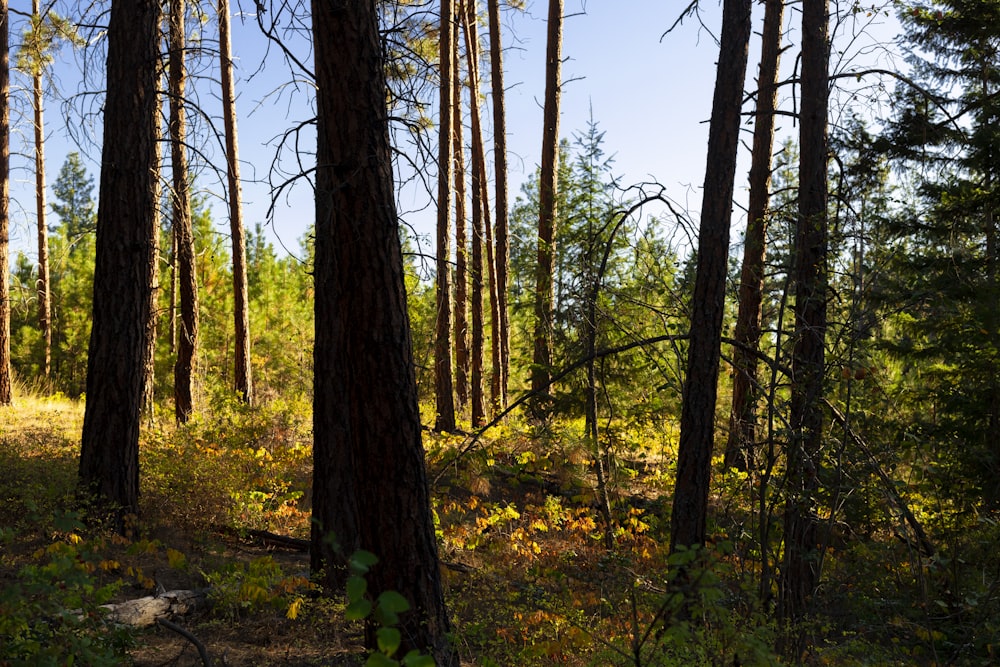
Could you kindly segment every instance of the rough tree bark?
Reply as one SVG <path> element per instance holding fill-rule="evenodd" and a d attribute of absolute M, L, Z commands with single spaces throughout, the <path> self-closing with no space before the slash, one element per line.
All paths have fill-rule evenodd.
<path fill-rule="evenodd" d="M 827 122 L 829 47 L 828 40 L 829 0 L 804 0 L 802 6 L 802 48 L 800 126 L 799 208 L 796 229 L 794 267 L 795 295 L 795 340 L 793 349 L 790 418 L 791 435 L 786 456 L 787 496 L 784 521 L 784 559 L 780 582 L 779 614 L 784 618 L 795 621 L 805 613 L 819 579 L 814 501 L 817 490 L 822 440 L 827 283 L 826 268 L 827 240 L 827 169 L 828 147 Z"/>
<path fill-rule="evenodd" d="M 172 226 L 175 244 L 175 273 L 178 279 L 180 302 L 179 338 L 174 369 L 174 390 L 175 416 L 178 423 L 187 423 L 193 414 L 193 371 L 197 350 L 199 324 L 197 278 L 186 145 L 186 120 L 185 101 L 186 79 L 186 37 L 185 32 L 186 0 L 169 0 L 169 90 L 170 112 L 169 124 L 172 184 L 171 195 Z"/>
<path fill-rule="evenodd" d="M 751 0 L 724 0 L 720 51 L 709 131 L 709 139 L 690 330 L 687 374 L 684 386 L 675 492 L 671 521 L 671 552 L 680 546 L 699 546 L 705 543 L 719 363 L 728 258 L 730 226 L 743 93 L 751 28 Z"/>
<path fill-rule="evenodd" d="M 499 346 L 500 359 L 499 380 L 500 411 L 506 407 L 509 381 L 509 340 L 510 330 L 508 304 L 509 262 L 509 215 L 507 165 L 506 113 L 499 0 L 488 0 L 488 16 L 490 43 L 492 96 L 493 104 L 493 145 L 495 165 L 494 183 L 495 193 L 494 211 L 495 219 L 495 251 L 497 306 L 499 320 L 495 324 L 494 340 Z"/>
<path fill-rule="evenodd" d="M 726 466 L 748 471 L 754 464 L 754 445 L 756 438 L 756 410 L 758 391 L 758 360 L 754 352 L 758 350 L 761 334 L 761 311 L 771 175 L 778 79 L 780 67 L 781 37 L 785 0 L 766 0 L 757 88 L 755 122 L 749 183 L 750 187 L 746 230 L 738 296 L 738 310 L 734 337 L 740 344 L 733 349 L 734 372 L 730 424 L 724 460 Z"/>
<path fill-rule="evenodd" d="M 543 397 L 548 394 L 551 375 L 551 359 L 554 267 L 556 232 L 556 210 L 561 79 L 561 56 L 563 17 L 563 0 L 550 0 L 548 14 L 545 95 L 543 111 L 543 131 L 539 186 L 539 213 L 534 313 L 535 321 L 533 363 L 531 374 L 531 390 L 536 396 Z M 537 416 L 546 412 L 544 397 L 534 400 L 532 408 Z"/>
<path fill-rule="evenodd" d="M 484 259 L 483 253 L 487 242 L 485 230 L 489 225 L 489 207 L 485 155 L 481 123 L 479 86 L 477 13 L 476 0 L 464 0 L 461 18 L 466 48 L 470 116 L 471 152 L 472 257 L 471 277 L 472 283 L 471 306 L 472 325 L 471 370 L 471 422 L 474 427 L 482 427 L 486 422 L 484 387 L 485 327 L 483 304 L 484 270 L 489 272 L 489 262 Z M 490 298 L 491 308 L 496 299 Z"/>
<path fill-rule="evenodd" d="M 118 532 L 126 532 L 128 515 L 138 513 L 139 472 L 138 447 L 142 400 L 145 394 L 156 261 L 156 197 L 157 81 L 159 69 L 159 25 L 161 12 L 158 0 L 115 0 L 111 6 L 107 37 L 107 86 L 97 228 L 92 329 L 88 356 L 87 397 L 81 443 L 80 470 L 81 491 L 87 496 L 96 495 L 104 510 L 111 512 Z"/>
<path fill-rule="evenodd" d="M 426 474 L 393 186 L 383 54 L 378 28 L 378 3 L 374 0 L 346 3 L 312 0 L 316 84 L 317 124 L 314 391 L 314 486 L 311 565 L 328 587 L 340 590 L 345 581 L 343 566 L 346 557 L 362 548 L 375 554 L 381 561 L 366 575 L 372 597 L 393 589 L 411 602 L 412 610 L 400 616 L 403 655 L 412 648 L 431 652 L 438 665 L 458 667 L 457 657 L 448 644 L 449 621 L 445 611 Z M 375 646 L 375 626 L 366 629 L 367 645 Z"/>
<path fill-rule="evenodd" d="M 455 20 L 452 40 L 454 51 L 453 84 L 453 137 L 455 212 L 455 226 L 456 258 L 454 276 L 454 303 L 455 386 L 458 405 L 463 409 L 469 402 L 470 353 L 469 346 L 468 307 L 468 235 L 467 228 L 465 172 L 462 108 L 461 61 L 459 57 L 460 21 Z M 459 0 L 456 4 L 459 13 L 463 3 Z"/>
<path fill-rule="evenodd" d="M 48 378 L 51 373 L 51 346 L 52 340 L 51 317 L 51 290 L 48 241 L 45 167 L 44 144 L 43 84 L 42 77 L 44 69 L 41 61 L 42 37 L 42 19 L 39 0 L 32 0 L 32 19 L 34 23 L 35 38 L 38 42 L 37 53 L 32 53 L 32 96 L 34 120 L 35 201 L 36 206 L 38 263 L 37 294 L 38 319 L 43 342 L 43 357 L 42 370 L 44 377 Z"/>
<path fill-rule="evenodd" d="M 12 405 L 12 373 L 10 351 L 10 312 L 9 263 L 9 163 L 10 127 L 9 100 L 10 96 L 9 73 L 9 29 L 7 0 L 0 0 L 0 406 Z"/>
<path fill-rule="evenodd" d="M 218 9 L 220 52 L 221 87 L 226 147 L 229 216 L 232 250 L 234 310 L 234 388 L 245 403 L 252 404 L 254 399 L 252 372 L 245 228 L 242 213 L 242 193 L 238 147 L 238 138 L 232 51 L 230 32 L 230 9 L 229 0 L 219 0 Z"/>
<path fill-rule="evenodd" d="M 456 425 L 452 357 L 452 349 L 450 242 L 452 176 L 453 75 L 452 70 L 454 62 L 453 29 L 453 0 L 441 0 L 439 40 L 439 75 L 440 79 L 439 102 L 438 189 L 436 241 L 436 316 L 435 339 L 435 388 L 436 410 L 435 431 L 455 431 Z"/>

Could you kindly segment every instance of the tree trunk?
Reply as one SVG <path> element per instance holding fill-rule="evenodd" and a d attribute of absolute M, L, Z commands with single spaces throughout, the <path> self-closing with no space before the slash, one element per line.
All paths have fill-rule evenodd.
<path fill-rule="evenodd" d="M 719 364 L 726 281 L 728 265 L 729 236 L 743 93 L 751 28 L 751 0 L 725 0 L 723 4 L 723 20 L 720 51 L 709 132 L 709 139 L 690 332 L 687 373 L 684 387 L 675 491 L 671 522 L 671 552 L 680 546 L 701 546 L 705 543 Z"/>
<path fill-rule="evenodd" d="M 751 169 L 749 176 L 750 187 L 748 213 L 738 297 L 738 311 L 734 337 L 738 344 L 733 351 L 734 371 L 730 425 L 724 461 L 726 467 L 748 470 L 755 464 L 754 445 L 756 439 L 756 409 L 758 393 L 758 359 L 754 353 L 759 350 L 767 224 L 775 121 L 774 114 L 777 104 L 777 81 L 780 67 L 781 35 L 785 0 L 766 0 L 759 71 Z"/>
<path fill-rule="evenodd" d="M 454 61 L 453 32 L 453 0 L 441 0 L 439 41 L 440 77 L 439 106 L 438 187 L 436 245 L 437 258 L 436 267 L 435 387 L 436 407 L 435 431 L 454 431 L 456 427 L 452 361 L 452 348 L 450 242 L 452 171 L 453 65 Z"/>
<path fill-rule="evenodd" d="M 241 187 L 233 65 L 230 31 L 230 11 L 229 0 L 219 0 L 218 11 L 220 50 L 221 87 L 226 145 L 229 213 L 233 268 L 234 321 L 234 388 L 246 404 L 252 404 L 254 400 L 252 375 L 248 285 L 245 229 L 242 213 L 242 191 Z"/>
<path fill-rule="evenodd" d="M 793 350 L 790 419 L 791 434 L 786 456 L 788 496 L 785 511 L 784 539 L 785 549 L 780 588 L 779 612 L 783 618 L 793 621 L 802 617 L 819 580 L 816 535 L 815 495 L 818 489 L 819 459 L 822 444 L 824 355 L 826 321 L 827 177 L 828 24 L 829 20 L 828 0 L 804 0 L 802 7 L 802 72 L 801 79 L 799 212 L 796 228 L 794 268 L 795 284 L 795 341 Z"/>
<path fill-rule="evenodd" d="M 500 410 L 506 408 L 509 379 L 509 342 L 510 330 L 508 304 L 509 262 L 509 207 L 508 200 L 506 114 L 499 0 L 488 0 L 493 116 L 493 143 L 495 166 L 495 201 L 494 205 L 495 223 L 495 254 L 498 321 L 495 325 L 494 342 L 499 345 L 500 359 L 499 380 Z"/>
<path fill-rule="evenodd" d="M 34 132 L 35 150 L 35 192 L 37 227 L 38 267 L 37 287 L 39 328 L 43 338 L 43 356 L 42 371 L 45 378 L 49 378 L 51 373 L 51 355 L 52 339 L 51 316 L 51 289 L 47 227 L 46 220 L 46 183 L 45 174 L 42 65 L 36 62 L 32 76 L 33 90 Z M 37 30 L 41 30 L 41 13 L 39 0 L 32 0 L 32 18 L 39 21 Z"/>
<path fill-rule="evenodd" d="M 185 28 L 186 0 L 170 0 L 169 63 L 170 136 L 172 179 L 172 222 L 176 244 L 175 271 L 179 279 L 180 313 L 180 324 L 177 354 L 174 369 L 174 389 L 175 415 L 178 423 L 188 423 L 193 411 L 193 369 L 197 352 L 197 342 L 199 325 L 197 281 L 186 147 L 186 124 L 185 101 L 186 75 L 185 53 L 186 47 Z"/>
<path fill-rule="evenodd" d="M 472 426 L 479 427 L 486 423 L 484 388 L 483 384 L 485 352 L 485 320 L 483 310 L 484 269 L 489 272 L 487 229 L 489 225 L 489 203 L 480 109 L 479 72 L 479 49 L 477 25 L 477 0 L 464 0 L 463 5 L 462 23 L 465 37 L 469 95 L 472 171 L 471 185 L 472 219 L 472 361 L 471 395 L 472 405 Z M 493 289 L 495 278 L 487 276 L 489 283 L 491 311 L 496 302 Z M 486 262 L 483 255 L 484 248 L 487 252 Z"/>
<path fill-rule="evenodd" d="M 314 484 L 311 565 L 328 587 L 343 590 L 345 558 L 361 548 L 374 553 L 381 561 L 366 575 L 372 597 L 393 589 L 408 600 L 413 608 L 400 616 L 401 655 L 412 649 L 428 650 L 442 667 L 458 666 L 458 660 L 448 644 L 449 622 L 444 605 L 426 474 L 393 186 L 383 54 L 378 28 L 378 3 L 374 0 L 338 4 L 316 0 L 312 4 L 316 83 L 317 125 L 314 390 Z M 375 647 L 374 624 L 366 628 L 367 645 Z"/>
<path fill-rule="evenodd" d="M 157 79 L 159 70 L 159 38 L 160 4 L 155 0 L 113 1 L 108 29 L 107 88 L 104 116 L 104 134 L 97 227 L 92 328 L 88 358 L 87 397 L 81 443 L 80 468 L 81 491 L 87 496 L 93 495 L 114 518 L 116 530 L 126 532 L 126 516 L 138 513 L 139 472 L 138 444 L 142 402 L 145 393 L 150 345 L 157 241 L 156 202 Z"/>
<path fill-rule="evenodd" d="M 461 71 L 459 51 L 460 20 L 454 20 L 455 31 L 452 38 L 454 51 L 453 84 L 453 130 L 454 140 L 453 149 L 454 161 L 456 252 L 454 280 L 455 287 L 454 310 L 455 382 L 458 405 L 463 408 L 469 403 L 470 360 L 468 318 L 468 239 L 465 203 L 466 199 L 464 150 L 461 95 Z M 457 6 L 460 13 L 463 3 L 459 0 Z"/>
<path fill-rule="evenodd" d="M 0 406 L 12 405 L 12 374 L 10 348 L 10 297 L 9 264 L 9 165 L 10 129 L 9 100 L 10 96 L 9 73 L 9 29 L 7 0 L 0 0 Z"/>
<path fill-rule="evenodd" d="M 556 230 L 556 209 L 561 79 L 561 61 L 563 0 L 549 0 L 546 64 L 545 97 L 543 112 L 543 131 L 539 189 L 539 214 L 534 314 L 535 320 L 533 363 L 531 375 L 531 390 L 541 397 L 533 400 L 533 410 L 538 416 L 547 411 L 543 395 L 547 395 L 551 376 L 551 350 L 553 330 L 553 291 Z"/>

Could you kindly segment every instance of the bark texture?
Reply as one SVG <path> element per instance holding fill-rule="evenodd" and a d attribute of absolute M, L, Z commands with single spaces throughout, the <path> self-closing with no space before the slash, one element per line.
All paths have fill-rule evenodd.
<path fill-rule="evenodd" d="M 551 351 L 553 331 L 554 271 L 556 232 L 556 209 L 561 81 L 561 57 L 563 17 L 563 0 L 550 0 L 548 14 L 545 96 L 543 111 L 543 130 L 539 190 L 539 213 L 534 314 L 535 320 L 533 363 L 530 389 L 538 395 L 547 394 L 551 376 Z M 536 414 L 543 412 L 541 400 L 536 400 L 533 407 Z"/>
<path fill-rule="evenodd" d="M 395 590 L 410 601 L 413 610 L 401 615 L 402 654 L 413 648 L 430 652 L 440 666 L 459 664 L 448 643 L 449 622 L 444 605 L 425 468 L 397 220 L 394 202 L 382 49 L 379 39 L 377 1 L 339 2 L 313 0 L 312 9 L 317 90 L 317 127 L 314 394 L 314 498 L 311 562 L 328 587 L 342 591 L 344 558 L 359 549 L 369 550 L 381 560 L 368 574 L 369 589 L 374 598 L 385 590 Z M 367 627 L 367 645 L 375 645 L 374 627 Z"/>
<path fill-rule="evenodd" d="M 439 75 L 440 81 L 439 102 L 438 190 L 436 240 L 436 316 L 435 339 L 435 386 L 436 412 L 435 431 L 453 431 L 456 427 L 452 355 L 452 308 L 451 299 L 450 238 L 453 166 L 453 147 L 452 134 L 453 112 L 453 75 L 452 70 L 454 62 L 453 27 L 453 0 L 441 0 L 439 40 Z"/>
<path fill-rule="evenodd" d="M 185 28 L 186 0 L 170 0 L 169 35 L 170 50 L 169 85 L 170 115 L 169 128 L 171 152 L 172 186 L 171 195 L 173 232 L 175 240 L 175 258 L 180 300 L 180 322 L 178 346 L 174 369 L 174 388 L 175 416 L 178 423 L 187 423 L 193 414 L 193 372 L 197 350 L 199 322 L 196 265 L 186 147 L 186 118 L 185 101 L 186 79 L 186 45 Z"/>
<path fill-rule="evenodd" d="M 756 410 L 759 381 L 757 356 L 761 334 L 761 314 L 774 132 L 777 101 L 777 81 L 780 67 L 781 35 L 785 0 L 766 0 L 758 81 L 756 113 L 749 184 L 748 219 L 738 294 L 738 310 L 734 336 L 738 344 L 733 351 L 734 371 L 730 425 L 724 460 L 726 466 L 746 470 L 752 467 L 755 459 L 754 446 L 756 439 Z"/>
<path fill-rule="evenodd" d="M 709 132 L 709 139 L 690 332 L 686 380 L 684 386 L 675 492 L 671 521 L 671 548 L 701 546 L 705 543 L 719 364 L 728 257 L 730 224 L 740 125 L 740 116 L 751 26 L 751 0 L 724 0 L 720 51 Z"/>
<path fill-rule="evenodd" d="M 509 206 L 508 202 L 506 112 L 499 0 L 488 0 L 488 19 L 490 43 L 491 77 L 493 113 L 493 145 L 495 165 L 494 183 L 495 193 L 494 213 L 495 217 L 495 260 L 498 321 L 494 323 L 494 341 L 499 347 L 499 371 L 499 410 L 506 408 L 509 379 L 509 337 L 510 333 L 508 295 L 510 249 L 509 244 Z"/>
<path fill-rule="evenodd" d="M 230 32 L 230 11 L 229 0 L 219 0 L 218 11 L 219 29 L 221 86 L 226 147 L 229 217 L 232 248 L 234 311 L 234 388 L 246 404 L 252 404 L 254 399 L 251 359 L 251 348 L 249 318 L 249 306 L 245 227 L 242 214 L 242 194 L 238 145 L 238 137 L 232 52 Z"/>
<path fill-rule="evenodd" d="M 795 341 L 793 350 L 790 419 L 791 434 L 786 457 L 788 496 L 785 511 L 784 536 L 785 551 L 780 586 L 779 610 L 784 618 L 794 620 L 802 617 L 819 580 L 816 531 L 817 521 L 814 505 L 817 490 L 822 442 L 827 281 L 826 270 L 827 238 L 827 120 L 829 47 L 828 42 L 829 0 L 804 0 L 802 7 L 802 70 L 800 126 L 799 210 L 796 228 L 794 268 L 795 292 Z"/>
<path fill-rule="evenodd" d="M 107 87 L 97 228 L 92 330 L 88 355 L 87 396 L 81 444 L 80 480 L 83 493 L 95 495 L 114 516 L 117 530 L 125 532 L 127 515 L 138 513 L 139 473 L 138 441 L 142 405 L 147 379 L 147 366 L 152 332 L 150 328 L 156 263 L 156 196 L 157 80 L 159 68 L 158 30 L 161 12 L 157 0 L 113 1 L 108 29 Z"/>
<path fill-rule="evenodd" d="M 10 353 L 10 303 L 9 268 L 9 164 L 10 130 L 9 100 L 10 96 L 9 73 L 9 29 L 7 0 L 0 0 L 0 406 L 12 405 L 12 373 Z"/>

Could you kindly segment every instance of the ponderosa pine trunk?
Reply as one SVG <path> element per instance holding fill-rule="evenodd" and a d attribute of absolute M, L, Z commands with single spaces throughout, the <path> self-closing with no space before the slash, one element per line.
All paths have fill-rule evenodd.
<path fill-rule="evenodd" d="M 734 370 L 730 424 L 724 460 L 724 466 L 746 471 L 755 463 L 756 409 L 759 392 L 758 360 L 755 352 L 759 351 L 761 332 L 761 315 L 767 230 L 778 79 L 780 67 L 781 39 L 785 0 L 766 0 L 759 71 L 751 167 L 749 175 L 749 202 L 738 298 L 738 311 L 734 334 L 737 344 L 733 351 Z"/>
<path fill-rule="evenodd" d="M 454 275 L 454 307 L 455 387 L 458 406 L 463 409 L 468 405 L 470 398 L 469 394 L 470 362 L 468 311 L 468 241 L 466 204 L 465 167 L 462 112 L 461 71 L 459 54 L 460 20 L 454 20 L 455 31 L 452 39 L 454 50 L 453 85 L 453 136 L 455 215 L 455 233 L 456 257 Z M 456 6 L 460 13 L 463 3 L 459 0 Z"/>
<path fill-rule="evenodd" d="M 170 114 L 169 125 L 172 185 L 171 196 L 172 226 L 176 246 L 175 267 L 179 289 L 180 312 L 177 353 L 174 368 L 174 389 L 175 417 L 178 423 L 187 423 L 193 414 L 193 371 L 197 350 L 199 324 L 197 278 L 186 145 L 186 121 L 185 100 L 186 78 L 186 39 L 185 32 L 186 0 L 169 0 L 169 88 Z"/>
<path fill-rule="evenodd" d="M 726 281 L 728 266 L 729 236 L 744 84 L 751 27 L 751 0 L 724 0 L 720 50 L 709 131 L 708 151 L 697 257 L 697 266 L 693 296 L 686 380 L 684 384 L 675 490 L 671 521 L 671 549 L 704 545 L 706 538 L 709 490 Z"/>
<path fill-rule="evenodd" d="M 453 38 L 453 0 L 441 0 L 439 39 L 439 118 L 438 185 L 436 241 L 436 315 L 435 338 L 435 396 L 436 408 L 435 431 L 454 431 L 456 427 L 455 404 L 452 357 L 452 321 L 450 249 L 451 203 L 453 172 L 452 168 L 453 78 L 454 53 Z"/>
<path fill-rule="evenodd" d="M 561 82 L 561 57 L 563 17 L 563 0 L 549 0 L 547 34 L 546 63 L 542 147 L 539 182 L 539 212 L 534 313 L 535 321 L 533 361 L 531 373 L 531 390 L 536 396 L 531 405 L 536 416 L 540 416 L 549 410 L 544 396 L 548 395 L 551 377 L 554 293 L 554 269 L 556 234 L 556 214 Z"/>
<path fill-rule="evenodd" d="M 12 373 L 10 346 L 10 297 L 9 274 L 9 199 L 10 97 L 9 66 L 9 29 L 7 0 L 0 0 L 0 406 L 10 406 L 13 400 Z"/>
<path fill-rule="evenodd" d="M 156 0 L 114 0 L 111 5 L 107 36 L 107 88 L 104 112 L 104 132 L 97 225 L 92 328 L 88 356 L 87 397 L 81 442 L 80 483 L 85 500 L 94 499 L 113 517 L 115 528 L 124 533 L 128 526 L 127 517 L 138 513 L 139 473 L 138 448 L 142 401 L 145 396 L 153 305 L 153 285 L 156 273 L 157 141 L 160 3 Z"/>
<path fill-rule="evenodd" d="M 472 256 L 472 425 L 478 428 L 486 423 L 484 387 L 485 339 L 485 319 L 483 311 L 483 287 L 487 288 L 491 313 L 491 323 L 497 322 L 496 307 L 495 275 L 492 258 L 489 206 L 484 143 L 481 118 L 479 79 L 479 42 L 477 26 L 478 13 L 476 0 L 465 0 L 462 21 L 465 36 L 469 94 L 472 171 L 471 186 L 473 243 Z M 495 383 L 491 381 L 491 400 L 492 412 L 496 413 L 500 378 L 494 375 Z M 492 347 L 494 370 L 499 363 L 499 350 L 495 341 Z"/>
<path fill-rule="evenodd" d="M 499 383 L 500 409 L 506 408 L 509 382 L 509 341 L 510 331 L 508 301 L 509 267 L 509 215 L 507 165 L 506 113 L 499 0 L 488 0 L 488 5 L 493 113 L 493 148 L 495 165 L 494 178 L 495 200 L 494 204 L 495 226 L 495 260 L 498 321 L 495 325 L 494 340 L 499 347 Z"/>
<path fill-rule="evenodd" d="M 245 404 L 252 404 L 254 400 L 251 357 L 248 280 L 246 254 L 246 237 L 242 211 L 242 193 L 238 145 L 238 136 L 230 26 L 230 9 L 229 0 L 219 0 L 218 9 L 220 56 L 221 87 L 226 148 L 229 218 L 232 250 L 234 311 L 234 388 Z"/>
<path fill-rule="evenodd" d="M 424 456 L 392 172 L 383 52 L 378 29 L 379 3 L 374 0 L 341 3 L 313 0 L 312 10 L 317 104 L 314 393 L 314 465 L 311 564 L 329 590 L 343 591 L 345 559 L 361 548 L 375 554 L 380 562 L 367 573 L 368 590 L 374 600 L 384 591 L 396 591 L 410 602 L 411 610 L 400 615 L 401 655 L 412 649 L 429 652 L 441 667 L 457 667 L 459 660 L 448 644 L 449 623 L 444 604 Z M 376 648 L 375 624 L 366 626 L 366 645 Z"/>
<path fill-rule="evenodd" d="M 780 582 L 779 613 L 785 620 L 796 621 L 807 612 L 810 599 L 819 581 L 816 528 L 818 519 L 814 505 L 819 483 L 820 454 L 822 445 L 827 281 L 827 172 L 828 144 L 827 123 L 829 48 L 828 38 L 829 0 L 804 0 L 802 6 L 802 47 L 800 125 L 799 208 L 795 234 L 794 276 L 795 290 L 795 339 L 792 357 L 792 378 L 790 404 L 790 439 L 786 456 L 787 497 L 784 520 L 784 556 Z"/>
<path fill-rule="evenodd" d="M 49 378 L 51 373 L 51 355 L 52 337 L 51 314 L 51 288 L 48 241 L 45 164 L 44 150 L 43 83 L 42 79 L 43 69 L 42 62 L 32 62 L 32 92 L 34 124 L 35 198 L 36 208 L 38 263 L 37 294 L 38 320 L 43 343 L 42 372 L 45 378 Z M 34 29 L 41 32 L 43 24 L 39 0 L 32 0 L 32 20 L 38 22 Z"/>

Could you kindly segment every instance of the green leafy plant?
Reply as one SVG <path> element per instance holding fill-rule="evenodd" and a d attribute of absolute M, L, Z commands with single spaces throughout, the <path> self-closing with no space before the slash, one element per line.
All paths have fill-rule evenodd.
<path fill-rule="evenodd" d="M 0 587 L 0 643 L 4 665 L 56 666 L 82 664 L 98 667 L 120 665 L 133 640 L 131 630 L 108 623 L 101 605 L 107 604 L 119 589 L 121 582 L 101 583 L 99 574 L 109 568 L 109 562 L 99 556 L 100 545 L 83 540 L 78 533 L 83 527 L 77 512 L 66 512 L 56 516 L 53 523 L 60 537 L 48 546 L 35 552 L 34 561 L 20 568 L 14 582 Z"/>
<path fill-rule="evenodd" d="M 349 573 L 346 586 L 347 602 L 345 617 L 348 621 L 364 621 L 374 624 L 378 650 L 370 653 L 365 663 L 366 667 L 388 667 L 393 666 L 414 667 L 433 667 L 434 663 L 433 658 L 414 649 L 398 660 L 393 657 L 398 651 L 402 643 L 402 636 L 398 627 L 400 614 L 410 609 L 410 604 L 402 595 L 394 591 L 383 591 L 373 602 L 368 593 L 368 583 L 365 576 L 378 561 L 377 557 L 369 551 L 359 550 L 350 557 L 348 565 Z"/>

